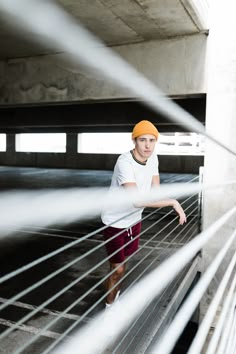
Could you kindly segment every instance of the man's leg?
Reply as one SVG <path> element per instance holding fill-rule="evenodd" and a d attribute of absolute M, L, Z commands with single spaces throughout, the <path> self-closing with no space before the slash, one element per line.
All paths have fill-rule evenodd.
<path fill-rule="evenodd" d="M 110 263 L 110 271 L 112 271 L 116 268 L 117 268 L 109 277 L 106 282 L 106 290 L 108 291 L 110 290 L 109 294 L 107 295 L 106 302 L 108 304 L 112 304 L 114 301 L 118 291 L 119 291 L 120 287 L 120 283 L 116 286 L 115 286 L 119 280 L 121 280 L 125 273 L 125 264 L 115 263 Z"/>
<path fill-rule="evenodd" d="M 106 302 L 108 305 L 113 303 L 120 288 L 120 284 L 116 285 L 123 276 L 125 272 L 125 266 L 123 263 L 125 259 L 124 252 L 124 237 L 127 231 L 125 231 L 119 234 L 122 230 L 117 228 L 112 227 L 108 227 L 103 231 L 104 235 L 105 241 L 110 241 L 105 244 L 107 252 L 109 258 L 110 268 L 110 272 L 112 272 L 105 282 L 106 291 L 109 291 L 109 294 L 107 295 Z"/>

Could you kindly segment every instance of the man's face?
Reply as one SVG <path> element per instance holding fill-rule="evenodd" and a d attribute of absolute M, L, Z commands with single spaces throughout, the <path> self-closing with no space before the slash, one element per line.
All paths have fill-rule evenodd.
<path fill-rule="evenodd" d="M 157 140 L 155 136 L 153 135 L 148 134 L 146 135 L 142 135 L 138 137 L 134 140 L 135 148 L 136 152 L 139 156 L 141 158 L 145 160 L 149 158 L 152 154 L 155 148 L 156 142 Z"/>

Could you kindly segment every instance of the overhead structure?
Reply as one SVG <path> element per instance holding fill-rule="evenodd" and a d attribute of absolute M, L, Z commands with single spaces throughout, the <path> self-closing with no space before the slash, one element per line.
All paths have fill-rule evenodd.
<path fill-rule="evenodd" d="M 78 0 L 59 0 L 58 3 L 70 14 L 109 46 L 118 46 L 122 45 L 176 37 L 208 32 L 208 0 L 202 0 L 196 1 L 192 0 L 173 0 L 169 1 L 163 0 L 124 0 L 120 1 L 110 0 L 96 0 L 92 1 Z M 55 54 L 56 50 L 47 46 L 36 44 L 27 40 L 30 33 L 23 29 L 20 31 L 15 31 L 14 20 L 5 16 L 4 12 L 0 12 L 0 59 L 4 59 L 35 56 L 45 54 Z"/>

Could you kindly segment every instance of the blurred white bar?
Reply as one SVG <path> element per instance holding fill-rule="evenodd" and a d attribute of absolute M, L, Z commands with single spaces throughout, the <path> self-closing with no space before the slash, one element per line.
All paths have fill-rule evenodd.
<path fill-rule="evenodd" d="M 214 354 L 216 353 L 216 349 L 220 339 L 220 337 L 224 329 L 225 324 L 227 320 L 226 318 L 229 310 L 230 306 L 234 306 L 236 305 L 236 301 L 234 299 L 236 292 L 236 274 L 235 274 L 228 292 L 226 297 L 224 301 L 222 309 L 217 323 L 213 334 L 210 340 L 210 342 L 206 350 L 206 354 Z"/>
<path fill-rule="evenodd" d="M 142 279 L 130 289 L 121 300 L 113 305 L 112 316 L 107 316 L 101 315 L 94 319 L 94 321 L 86 326 L 80 331 L 76 332 L 72 338 L 54 352 L 58 354 L 76 354 L 79 346 L 82 352 L 88 354 L 96 354 L 104 349 L 118 337 L 119 334 L 127 328 L 138 314 L 141 311 L 167 286 L 203 246 L 207 242 L 214 236 L 215 232 L 227 222 L 229 218 L 235 214 L 236 210 L 236 206 L 225 214 L 206 230 L 196 237 L 186 245 L 179 250 L 156 269 Z M 110 337 L 107 336 L 108 331 L 112 332 Z"/>
<path fill-rule="evenodd" d="M 214 296 L 200 325 L 191 345 L 188 351 L 188 354 L 194 354 L 200 352 L 204 344 L 204 342 L 209 332 L 211 324 L 217 311 L 219 305 L 221 301 L 230 278 L 234 269 L 234 267 L 236 263 L 236 253 L 235 253 L 226 271 Z"/>
<path fill-rule="evenodd" d="M 161 339 L 153 348 L 152 354 L 158 353 L 169 354 L 172 350 L 176 342 L 184 329 L 201 299 L 207 288 L 209 284 L 212 280 L 217 270 L 221 264 L 225 256 L 236 237 L 236 230 L 230 237 L 222 249 L 218 253 L 203 275 L 202 276 L 185 301 Z"/>

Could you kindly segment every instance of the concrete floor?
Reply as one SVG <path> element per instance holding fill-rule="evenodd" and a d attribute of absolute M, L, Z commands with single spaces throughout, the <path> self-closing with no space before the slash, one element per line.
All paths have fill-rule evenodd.
<path fill-rule="evenodd" d="M 5 331 L 26 315 L 46 301 L 60 292 L 65 287 L 75 282 L 67 291 L 48 304 L 40 311 L 0 341 L 0 354 L 12 354 L 22 345 L 38 333 L 42 327 L 54 319 L 88 290 L 95 285 L 106 275 L 109 263 L 105 262 L 95 269 L 89 274 L 84 276 L 90 269 L 106 258 L 105 249 L 101 246 L 98 250 L 65 270 L 36 289 L 21 297 L 0 312 L 0 334 Z M 102 224 L 98 218 L 85 222 L 77 222 L 64 226 L 53 225 L 44 229 L 33 228 L 28 225 L 14 234 L 0 240 L 1 277 L 31 262 L 80 238 L 84 235 L 99 228 Z M 90 171 L 28 168 L 0 167 L 0 185 L 2 191 L 17 189 L 64 188 L 79 186 L 106 186 L 110 184 L 111 171 Z M 57 270 L 82 255 L 96 246 L 102 245 L 102 235 L 98 233 L 89 239 L 79 243 L 44 262 L 1 284 L 0 305 L 5 303 L 9 299 L 42 279 L 52 272 Z M 68 314 L 63 316 L 33 343 L 21 353 L 28 354 L 40 354 L 68 328 L 76 321 L 82 319 L 76 327 L 81 326 L 104 308 L 104 300 L 99 301 L 104 294 L 103 284 L 99 284 L 93 291 L 72 307 Z M 178 228 L 167 237 L 168 229 L 161 233 L 162 228 L 173 219 L 172 215 L 166 220 L 161 222 L 154 228 L 142 236 L 140 251 L 129 263 L 129 270 L 149 253 L 144 262 L 124 280 L 123 289 L 127 288 L 149 264 L 153 263 L 148 271 L 157 265 L 185 241 L 184 237 L 179 244 L 170 242 L 179 232 Z M 175 181 L 189 181 L 194 175 L 185 175 L 183 176 L 167 174 L 161 176 L 162 183 L 175 179 Z M 143 230 L 161 217 L 163 214 L 156 214 L 143 223 Z M 160 231 L 150 244 L 142 247 L 158 230 Z M 89 312 L 89 308 L 97 302 L 99 303 Z M 76 283 L 78 277 L 83 277 L 80 281 Z M 89 314 L 83 317 L 87 310 Z M 198 230 L 195 226 L 195 235 Z M 192 224 L 190 219 L 188 227 Z M 174 226 L 169 226 L 170 231 Z M 115 353 L 121 353 L 120 349 Z"/>

